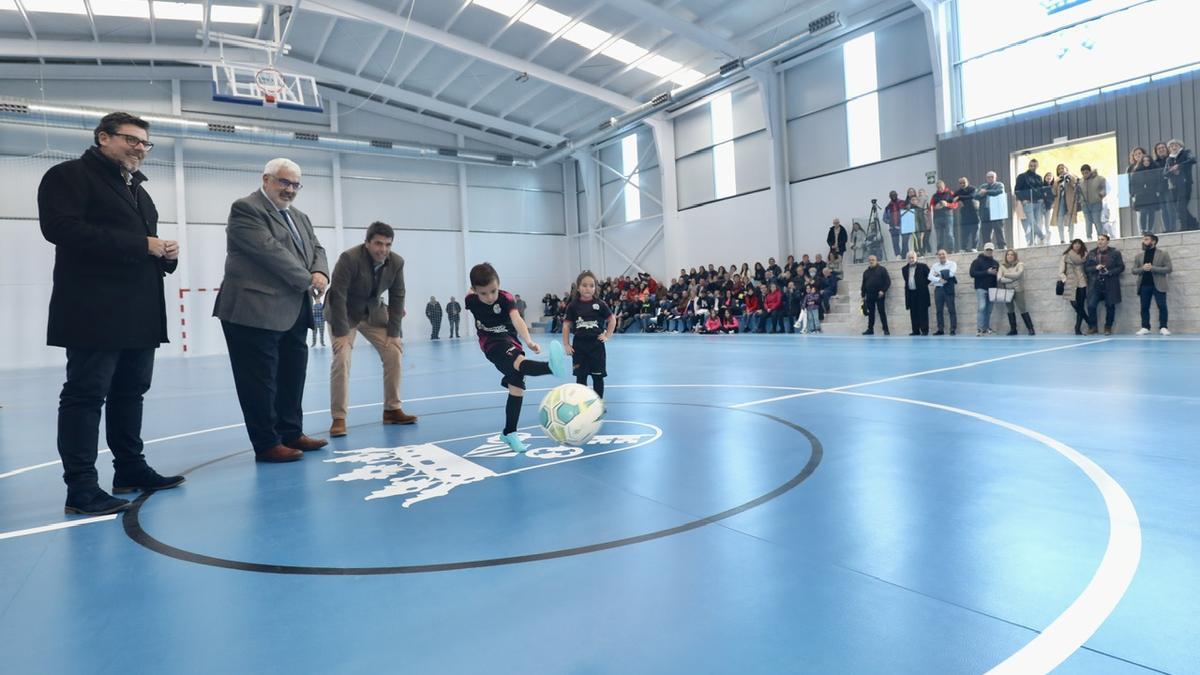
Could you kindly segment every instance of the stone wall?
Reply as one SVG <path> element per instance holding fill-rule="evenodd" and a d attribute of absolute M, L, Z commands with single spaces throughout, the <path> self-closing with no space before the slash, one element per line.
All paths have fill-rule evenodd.
<path fill-rule="evenodd" d="M 1065 246 L 1047 246 L 1019 250 L 1020 258 L 1026 265 L 1025 282 L 1026 303 L 1038 333 L 1074 333 L 1074 314 L 1064 297 L 1055 295 L 1059 260 Z M 1161 234 L 1158 247 L 1170 253 L 1173 265 L 1168 296 L 1170 315 L 1169 326 L 1174 334 L 1200 333 L 1200 232 Z M 1140 327 L 1140 304 L 1136 291 L 1137 277 L 1129 272 L 1135 255 L 1141 250 L 1141 237 L 1113 240 L 1111 245 L 1121 251 L 1127 270 L 1121 281 L 1123 302 L 1118 305 L 1114 334 L 1131 334 Z M 973 281 L 968 272 L 970 264 L 978 255 L 974 253 L 964 253 L 949 256 L 959 264 L 956 299 L 960 335 L 974 334 L 976 304 Z M 866 318 L 858 312 L 863 265 L 846 264 L 843 285 L 850 298 L 852 319 L 843 323 L 834 323 L 825 328 L 828 333 L 857 334 L 866 329 Z M 892 276 L 892 289 L 888 294 L 886 305 L 891 333 L 907 335 L 911 329 L 908 313 L 904 308 L 903 278 L 901 274 L 902 261 L 882 262 Z M 1009 330 L 1003 308 L 993 308 L 991 329 L 1003 333 Z M 936 330 L 936 308 L 932 306 L 931 288 L 930 331 Z M 1151 328 L 1157 331 L 1157 308 L 1151 305 Z M 928 266 L 937 261 L 934 255 L 921 258 Z M 999 260 L 1004 252 L 997 250 L 996 256 Z"/>

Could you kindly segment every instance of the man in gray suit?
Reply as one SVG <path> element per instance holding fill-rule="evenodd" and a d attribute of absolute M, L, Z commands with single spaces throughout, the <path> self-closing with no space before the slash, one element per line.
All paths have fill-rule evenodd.
<path fill-rule="evenodd" d="M 361 333 L 377 351 L 383 367 L 384 401 L 383 424 L 413 424 L 418 418 L 403 412 L 401 405 L 400 390 L 403 347 L 401 326 L 405 311 L 404 258 L 391 250 L 395 232 L 388 224 L 374 221 L 367 229 L 365 243 L 353 247 L 342 253 L 334 267 L 333 282 L 327 298 L 328 318 L 333 336 L 333 352 L 330 387 L 332 425 L 330 429 L 330 437 L 345 436 L 351 354 L 356 333 Z M 389 301 L 384 305 L 382 298 L 386 292 Z"/>
<path fill-rule="evenodd" d="M 312 324 L 311 300 L 321 297 L 328 285 L 329 271 L 325 251 L 317 239 L 309 217 L 291 205 L 301 187 L 301 168 L 290 159 L 276 158 L 265 165 L 260 189 L 234 202 L 227 223 L 227 255 L 224 277 L 213 313 L 221 320 L 230 356 L 238 397 L 257 462 L 287 462 L 302 459 L 303 451 L 319 449 L 328 443 L 303 435 L 302 398 L 308 356 L 307 333 Z"/>
<path fill-rule="evenodd" d="M 1138 279 L 1137 287 L 1141 303 L 1141 328 L 1137 331 L 1136 335 L 1147 335 L 1151 332 L 1150 305 L 1152 298 L 1158 307 L 1159 331 L 1162 336 L 1169 336 L 1168 321 L 1167 293 L 1169 286 L 1168 278 L 1172 271 L 1172 265 L 1170 255 L 1166 250 L 1158 249 L 1158 235 L 1147 233 L 1142 236 L 1142 252 L 1136 255 L 1131 271 Z"/>

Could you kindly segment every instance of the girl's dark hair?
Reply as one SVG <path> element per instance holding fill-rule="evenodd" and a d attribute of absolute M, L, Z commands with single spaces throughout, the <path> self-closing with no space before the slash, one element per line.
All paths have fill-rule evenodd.
<path fill-rule="evenodd" d="M 469 275 L 470 282 L 473 287 L 481 287 L 486 286 L 494 281 L 498 281 L 498 275 L 495 269 L 490 263 L 485 262 L 476 265 L 471 268 Z"/>
<path fill-rule="evenodd" d="M 1087 252 L 1087 248 L 1085 243 L 1080 239 L 1076 238 L 1070 242 L 1068 249 L 1064 251 L 1063 256 L 1070 252 L 1074 249 L 1076 243 L 1080 244 L 1081 251 L 1081 255 L 1086 256 Z"/>
<path fill-rule="evenodd" d="M 575 289 L 574 296 L 577 300 L 580 296 L 579 289 L 583 280 L 590 277 L 598 288 L 599 284 L 596 276 L 589 270 L 583 270 L 577 277 L 575 284 Z"/>

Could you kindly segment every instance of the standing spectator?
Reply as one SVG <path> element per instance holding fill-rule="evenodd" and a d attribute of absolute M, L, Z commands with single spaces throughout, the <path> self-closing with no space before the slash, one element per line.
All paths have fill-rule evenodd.
<path fill-rule="evenodd" d="M 442 320 L 443 311 L 442 307 L 435 297 L 431 296 L 430 300 L 425 309 L 425 314 L 430 322 L 431 326 L 431 340 L 439 340 L 440 328 Z"/>
<path fill-rule="evenodd" d="M 1160 173 L 1162 181 L 1159 185 L 1161 210 L 1163 222 L 1163 231 L 1168 233 L 1178 231 L 1179 223 L 1176 204 L 1171 197 L 1168 178 L 1167 179 L 1168 170 L 1167 163 L 1170 156 L 1170 151 L 1167 144 L 1159 141 L 1153 148 L 1155 154 L 1153 165 Z"/>
<path fill-rule="evenodd" d="M 886 268 L 880 265 L 877 257 L 873 255 L 868 258 L 868 266 L 863 273 L 861 289 L 861 294 L 868 319 L 868 326 L 862 335 L 874 335 L 875 319 L 879 316 L 884 335 L 890 335 L 888 327 L 885 303 L 887 291 L 890 287 L 890 276 Z"/>
<path fill-rule="evenodd" d="M 525 316 L 525 312 L 527 308 L 527 303 L 523 300 L 519 294 L 514 296 L 514 303 L 520 317 L 524 320 Z M 461 313 L 461 308 L 458 312 Z"/>
<path fill-rule="evenodd" d="M 1074 228 L 1081 203 L 1079 192 L 1079 180 L 1068 172 L 1065 164 L 1058 164 L 1056 168 L 1057 176 L 1052 189 L 1053 193 L 1053 204 L 1051 220 L 1056 227 L 1060 238 L 1060 243 L 1075 239 Z"/>
<path fill-rule="evenodd" d="M 1086 246 L 1082 240 L 1074 238 L 1061 258 L 1059 268 L 1059 279 L 1063 286 L 1062 296 L 1067 299 L 1075 314 L 1075 335 L 1083 335 L 1082 325 L 1086 321 L 1090 324 L 1086 303 L 1087 277 L 1084 267 L 1088 253 Z"/>
<path fill-rule="evenodd" d="M 840 255 L 844 254 L 847 246 L 848 234 L 838 218 L 834 218 L 827 234 L 826 244 L 829 249 L 836 249 Z"/>
<path fill-rule="evenodd" d="M 884 238 L 879 220 L 877 218 L 868 220 L 866 231 L 866 238 L 865 243 L 867 255 L 876 255 L 879 259 L 884 259 Z"/>
<path fill-rule="evenodd" d="M 404 258 L 391 250 L 395 231 L 386 223 L 374 222 L 367 228 L 366 241 L 343 252 L 335 265 L 333 281 L 328 297 L 329 316 L 333 338 L 333 356 L 330 367 L 330 410 L 332 421 L 329 436 L 338 437 L 347 435 L 348 392 L 352 350 L 356 335 L 360 334 L 369 341 L 379 356 L 383 369 L 384 409 L 382 424 L 413 424 L 417 418 L 403 413 L 400 396 L 401 366 L 403 352 L 401 323 L 405 313 Z M 387 305 L 381 301 L 385 292 L 388 297 Z"/>
<path fill-rule="evenodd" d="M 990 242 L 984 243 L 984 249 L 972 263 L 969 272 L 974 281 L 974 285 L 977 301 L 977 336 L 985 336 L 993 333 L 990 327 L 992 302 L 989 290 L 996 288 L 996 280 L 999 266 L 994 259 L 994 245 Z"/>
<path fill-rule="evenodd" d="M 1081 166 L 1081 179 L 1079 183 L 1079 196 L 1082 202 L 1082 209 L 1085 220 L 1086 235 L 1089 239 L 1096 235 L 1103 233 L 1103 201 L 1107 193 L 1107 186 L 1105 178 L 1092 170 L 1091 165 L 1085 164 Z"/>
<path fill-rule="evenodd" d="M 935 335 L 944 335 L 943 308 L 948 309 L 950 322 L 950 335 L 956 335 L 957 321 L 955 294 L 957 283 L 957 263 L 949 259 L 946 249 L 938 249 L 938 262 L 933 265 L 929 274 L 930 283 L 934 286 L 934 294 L 937 316 L 937 330 Z"/>
<path fill-rule="evenodd" d="M 1151 299 L 1155 301 L 1158 309 L 1160 334 L 1167 337 L 1171 334 L 1168 328 L 1168 310 L 1167 303 L 1168 277 L 1173 269 L 1168 251 L 1157 249 L 1158 237 L 1151 233 L 1145 233 L 1142 239 L 1143 251 L 1135 257 L 1132 272 L 1139 277 L 1138 292 L 1140 297 L 1141 327 L 1137 332 L 1138 336 L 1150 334 L 1150 316 L 1149 312 Z"/>
<path fill-rule="evenodd" d="M 1088 334 L 1096 334 L 1098 330 L 1098 305 L 1103 302 L 1106 309 L 1104 334 L 1111 335 L 1115 320 L 1116 306 L 1121 302 L 1120 275 L 1126 270 L 1120 250 L 1109 247 L 1109 235 L 1099 234 L 1097 247 L 1088 253 L 1084 267 L 1088 280 L 1088 289 L 1087 300 L 1089 324 Z"/>
<path fill-rule="evenodd" d="M 1200 228 L 1200 224 L 1190 210 L 1190 205 L 1193 183 L 1193 170 L 1196 160 L 1192 151 L 1185 149 L 1181 141 L 1172 138 L 1167 144 L 1169 152 L 1165 164 L 1165 170 L 1168 198 L 1174 206 L 1175 217 L 1182 230 L 1195 230 Z"/>
<path fill-rule="evenodd" d="M 958 205 L 959 227 L 959 241 L 961 242 L 963 251 L 976 251 L 978 246 L 980 221 L 976 197 L 977 189 L 971 185 L 966 177 L 961 177 L 958 181 L 958 188 L 955 192 L 955 201 Z"/>
<path fill-rule="evenodd" d="M 901 229 L 901 216 L 908 206 L 907 201 L 900 199 L 897 192 L 893 190 L 889 194 L 889 202 L 884 208 L 883 221 L 888 227 L 893 245 L 893 253 L 898 261 L 908 254 L 908 239 L 902 236 Z"/>
<path fill-rule="evenodd" d="M 445 307 L 446 316 L 449 323 L 449 338 L 461 338 L 460 329 L 460 318 L 462 306 L 452 295 Z M 521 310 L 518 306 L 518 314 L 521 315 Z"/>
<path fill-rule="evenodd" d="M 821 296 L 815 285 L 811 283 L 807 285 L 803 298 L 806 321 L 805 329 L 808 334 L 821 333 Z"/>
<path fill-rule="evenodd" d="M 928 203 L 924 190 L 918 190 L 910 187 L 907 192 L 906 201 L 909 210 L 913 215 L 915 222 L 914 232 L 912 234 L 912 249 L 920 255 L 924 254 L 929 227 L 927 219 Z"/>
<path fill-rule="evenodd" d="M 931 200 L 935 234 L 938 247 L 948 250 L 954 250 L 955 242 L 953 233 L 954 223 L 954 210 L 958 207 L 954 193 L 948 188 L 943 180 L 937 180 L 936 190 Z"/>
<path fill-rule="evenodd" d="M 777 285 L 773 283 L 768 286 L 768 292 L 764 298 L 764 308 L 767 313 L 768 319 L 769 333 L 773 334 L 786 332 L 783 325 L 785 314 L 782 293 Z"/>
<path fill-rule="evenodd" d="M 928 265 L 918 261 L 918 257 L 916 251 L 910 251 L 907 257 L 907 263 L 901 270 L 905 285 L 905 308 L 909 311 L 912 330 L 910 336 L 929 335 L 929 315 L 930 298 L 928 289 L 930 269 Z"/>
<path fill-rule="evenodd" d="M 1140 148 L 1136 148 L 1133 154 L 1137 156 L 1137 162 L 1129 167 L 1128 176 L 1132 195 L 1131 204 L 1136 215 L 1141 234 L 1154 233 L 1156 216 L 1160 210 L 1166 189 L 1165 179 L 1162 171 L 1154 166 L 1153 159 Z"/>
<path fill-rule="evenodd" d="M 321 347 L 325 347 L 325 315 L 324 311 L 325 305 L 323 298 L 314 300 L 312 307 L 312 314 L 313 320 L 311 345 L 315 347 L 319 339 Z"/>
<path fill-rule="evenodd" d="M 1031 317 L 1027 310 L 1024 289 L 1024 276 L 1025 268 L 1024 263 L 1019 261 L 1019 256 L 1015 250 L 1010 249 L 1005 252 L 1004 262 L 1000 265 L 997 277 L 997 288 L 1012 292 L 1012 297 L 1006 301 L 1006 310 L 1010 330 L 1007 335 L 1012 336 L 1018 334 L 1016 319 L 1016 315 L 1019 311 L 1029 335 L 1036 335 Z"/>
<path fill-rule="evenodd" d="M 1042 204 L 1042 221 L 1040 225 L 1044 244 L 1050 244 L 1050 235 L 1051 213 L 1055 202 L 1054 193 L 1054 174 L 1051 172 L 1046 172 L 1043 178 L 1042 187 L 1040 193 Z"/>
<path fill-rule="evenodd" d="M 859 221 L 852 222 L 852 229 L 850 237 L 850 249 L 852 252 L 852 262 L 856 264 L 862 263 L 867 250 L 867 237 L 866 232 Z"/>
<path fill-rule="evenodd" d="M 1035 159 L 1030 159 L 1027 165 L 1027 170 L 1018 176 L 1014 190 L 1014 199 L 1018 201 L 1022 209 L 1022 223 L 1027 247 L 1044 244 L 1044 235 L 1041 230 L 1043 206 L 1042 197 L 1043 179 L 1038 172 L 1039 162 Z"/>
<path fill-rule="evenodd" d="M 995 246 L 1005 247 L 1004 219 L 996 217 L 999 213 L 993 214 L 991 207 L 991 198 L 1005 195 L 1004 184 L 997 181 L 997 175 L 993 170 L 986 173 L 986 182 L 980 186 L 978 193 L 980 216 L 982 222 L 980 230 L 980 240 L 985 243 L 991 242 Z"/>
<path fill-rule="evenodd" d="M 795 326 L 804 307 L 804 301 L 805 293 L 797 283 L 797 281 L 789 281 L 784 296 L 784 305 L 786 309 L 786 325 L 788 333 L 795 333 Z"/>
<path fill-rule="evenodd" d="M 227 226 L 227 254 L 223 278 L 213 312 L 221 320 L 239 401 L 257 462 L 288 462 L 302 459 L 303 451 L 318 450 L 329 442 L 304 436 L 302 403 L 308 356 L 306 336 L 312 319 L 311 300 L 322 297 L 329 283 L 327 258 L 308 216 L 292 206 L 301 188 L 301 168 L 288 158 L 275 158 L 265 165 L 259 190 L 232 203 Z"/>
<path fill-rule="evenodd" d="M 183 476 L 161 476 L 145 462 L 141 432 L 144 396 L 151 386 L 155 350 L 168 339 L 163 276 L 176 270 L 179 250 L 177 242 L 157 237 L 158 212 L 143 184 L 147 179 L 139 168 L 154 145 L 149 139 L 149 123 L 126 112 L 105 114 L 93 132 L 94 144 L 77 159 L 56 164 L 43 175 L 37 194 L 40 227 L 45 239 L 56 247 L 46 344 L 66 349 L 66 380 L 60 392 L 57 425 L 57 445 L 67 492 L 64 509 L 67 514 L 104 515 L 126 510 L 130 503 L 100 489 L 97 468 L 99 427 L 102 407 L 115 471 L 113 493 L 172 488 L 184 482 Z"/>

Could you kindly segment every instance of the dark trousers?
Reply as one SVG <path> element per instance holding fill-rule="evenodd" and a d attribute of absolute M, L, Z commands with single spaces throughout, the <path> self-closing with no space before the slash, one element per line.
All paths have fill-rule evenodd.
<path fill-rule="evenodd" d="M 1006 247 L 1004 231 L 1004 220 L 996 220 L 994 221 L 984 221 L 981 226 L 980 241 L 980 245 L 985 244 L 990 241 L 1000 250 L 1004 250 Z"/>
<path fill-rule="evenodd" d="M 431 324 L 431 339 L 438 339 L 442 320 L 442 315 L 437 315 L 428 317 Z"/>
<path fill-rule="evenodd" d="M 101 407 L 104 411 L 107 443 L 113 454 L 113 465 L 118 473 L 136 472 L 146 467 L 141 436 L 144 395 L 151 387 L 155 348 L 119 350 L 93 350 L 67 349 L 66 381 L 61 390 L 58 419 L 57 444 L 64 468 L 63 477 L 70 493 L 85 493 L 99 488 L 96 466 Z"/>
<path fill-rule="evenodd" d="M 936 309 L 936 317 L 937 331 L 944 332 L 944 320 L 943 311 L 948 309 L 950 325 L 950 329 L 953 333 L 957 331 L 957 317 L 954 290 L 955 286 L 941 286 L 935 288 L 934 294 Z"/>
<path fill-rule="evenodd" d="M 1158 309 L 1158 317 L 1160 329 L 1168 326 L 1168 318 L 1167 293 L 1158 291 L 1153 285 L 1145 285 L 1139 287 L 1141 318 L 1141 326 L 1149 330 L 1151 326 L 1150 319 L 1150 308 L 1151 300 L 1153 299 Z"/>
<path fill-rule="evenodd" d="M 1115 321 L 1116 309 L 1116 305 L 1108 300 L 1104 284 L 1097 284 L 1094 290 L 1088 293 L 1087 298 L 1088 323 L 1091 328 L 1097 328 L 1099 320 L 1098 307 L 1102 302 L 1105 306 L 1106 310 L 1105 317 L 1105 329 L 1111 329 Z M 1112 283 L 1116 283 L 1115 279 Z"/>
<path fill-rule="evenodd" d="M 868 322 L 868 331 L 873 331 L 877 314 L 881 322 L 882 331 L 889 332 L 885 304 L 885 298 L 880 298 L 876 292 L 870 295 L 864 299 L 864 304 L 867 312 Z"/>
<path fill-rule="evenodd" d="M 1184 231 L 1200 229 L 1200 224 L 1190 210 L 1191 187 L 1185 188 L 1178 188 L 1171 190 L 1170 197 L 1174 204 L 1175 215 L 1177 220 L 1179 229 Z"/>
<path fill-rule="evenodd" d="M 272 331 L 222 321 L 238 396 L 249 437 L 255 452 L 263 452 L 277 445 L 295 441 L 303 434 L 302 400 L 308 356 L 307 344 L 304 339 L 307 328 L 306 308 L 291 328 L 284 331 Z"/>
<path fill-rule="evenodd" d="M 928 305 L 910 306 L 910 318 L 912 326 L 912 332 L 922 335 L 928 335 L 929 331 L 929 309 Z"/>
<path fill-rule="evenodd" d="M 459 315 L 448 316 L 449 322 L 449 337 L 452 338 L 461 337 L 459 329 L 460 323 L 460 319 Z"/>

